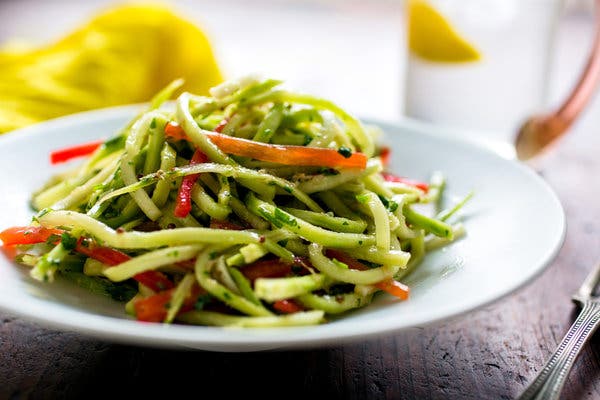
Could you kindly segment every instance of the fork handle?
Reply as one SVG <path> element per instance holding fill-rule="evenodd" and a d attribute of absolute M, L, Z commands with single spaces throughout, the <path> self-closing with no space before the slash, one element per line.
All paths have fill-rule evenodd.
<path fill-rule="evenodd" d="M 559 399 L 561 391 L 566 381 L 567 376 L 583 346 L 600 324 L 600 303 L 596 303 L 592 301 L 584 301 L 582 310 L 556 350 L 536 378 L 519 398 L 519 400 L 550 400 Z"/>

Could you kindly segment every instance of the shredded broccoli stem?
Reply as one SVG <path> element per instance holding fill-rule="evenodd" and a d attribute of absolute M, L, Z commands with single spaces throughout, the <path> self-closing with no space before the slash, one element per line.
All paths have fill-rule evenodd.
<path fill-rule="evenodd" d="M 58 174 L 32 196 L 31 205 L 38 211 L 32 227 L 52 230 L 53 234 L 30 246 L 21 246 L 18 262 L 31 268 L 31 277 L 46 282 L 62 276 L 96 293 L 106 294 L 125 303 L 126 313 L 158 322 L 239 327 L 275 327 L 313 325 L 326 322 L 326 316 L 368 306 L 383 282 L 402 279 L 426 260 L 427 254 L 465 235 L 466 229 L 458 217 L 473 193 L 440 212 L 440 205 L 447 202 L 445 177 L 439 172 L 432 173 L 428 190 L 403 182 L 386 182 L 375 129 L 365 129 L 359 120 L 329 100 L 281 89 L 281 81 L 250 76 L 226 82 L 210 90 L 210 97 L 184 93 L 177 97 L 174 107 L 162 106 L 183 84 L 175 80 L 152 99 L 150 105 L 90 155 L 89 159 L 70 171 Z M 207 162 L 189 163 L 197 150 L 205 154 Z M 240 151 L 256 145 L 259 141 L 262 154 Z M 335 259 L 336 252 L 343 251 L 345 260 Z M 195 183 L 188 185 L 190 176 L 197 176 Z M 214 130 L 231 137 L 216 136 Z"/>

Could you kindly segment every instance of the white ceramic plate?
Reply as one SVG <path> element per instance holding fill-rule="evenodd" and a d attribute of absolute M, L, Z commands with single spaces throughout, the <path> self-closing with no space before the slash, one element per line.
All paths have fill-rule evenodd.
<path fill-rule="evenodd" d="M 392 147 L 392 169 L 399 174 L 426 180 L 434 169 L 443 171 L 448 180 L 448 193 L 459 196 L 473 190 L 477 193 L 464 211 L 467 236 L 451 246 L 428 255 L 424 263 L 409 279 L 412 289 L 411 300 L 399 302 L 388 296 L 379 296 L 372 305 L 326 324 L 310 327 L 267 329 L 233 329 L 140 323 L 125 316 L 123 305 L 89 293 L 67 282 L 39 283 L 30 279 L 26 270 L 0 254 L 0 308 L 50 327 L 77 332 L 106 340 L 161 347 L 182 347 L 220 351 L 253 351 L 277 348 L 300 348 L 324 346 L 365 339 L 435 322 L 467 312 L 496 300 L 520 287 L 538 275 L 555 256 L 564 239 L 565 219 L 560 203 L 545 182 L 528 168 L 482 148 L 441 135 L 436 127 L 403 121 L 400 125 L 379 123 L 387 135 L 382 139 Z M 0 228 L 28 224 L 33 213 L 28 207 L 29 195 L 59 169 L 50 165 L 48 155 L 51 150 L 99 138 L 108 138 L 134 115 L 139 107 L 122 107 L 79 114 L 41 124 L 0 137 L 0 192 L 3 198 L 0 213 Z"/>

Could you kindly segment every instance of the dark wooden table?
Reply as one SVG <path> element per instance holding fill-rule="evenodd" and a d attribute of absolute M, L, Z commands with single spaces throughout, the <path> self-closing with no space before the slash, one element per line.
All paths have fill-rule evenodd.
<path fill-rule="evenodd" d="M 0 313 L 0 399 L 36 398 L 71 398 L 110 397 L 128 395 L 137 398 L 181 395 L 192 392 L 195 397 L 208 397 L 210 392 L 226 399 L 237 393 L 247 398 L 276 397 L 280 398 L 409 399 L 510 399 L 518 395 L 541 367 L 575 318 L 576 310 L 569 297 L 596 261 L 600 260 L 600 181 L 600 102 L 596 101 L 569 135 L 550 153 L 536 160 L 535 167 L 556 191 L 565 208 L 568 226 L 565 244 L 556 259 L 542 276 L 518 292 L 486 308 L 438 325 L 413 329 L 393 336 L 325 349 L 314 350 L 233 354 L 192 351 L 173 351 L 108 343 L 73 333 L 50 330 L 7 314 Z M 564 393 L 564 399 L 583 399 L 600 398 L 600 338 L 597 334 L 585 348 L 569 378 Z"/>

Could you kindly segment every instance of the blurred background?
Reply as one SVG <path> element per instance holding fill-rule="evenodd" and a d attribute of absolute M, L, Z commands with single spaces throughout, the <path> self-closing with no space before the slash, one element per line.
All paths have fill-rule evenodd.
<path fill-rule="evenodd" d="M 400 0 L 361 1 L 357 0 L 255 0 L 181 1 L 154 3 L 165 5 L 183 18 L 196 24 L 206 36 L 220 72 L 225 79 L 253 72 L 282 79 L 295 89 L 329 98 L 361 117 L 399 120 L 406 111 L 406 3 Z M 126 3 L 116 1 L 94 0 L 84 1 L 64 0 L 1 0 L 0 5 L 0 44 L 9 49 L 21 53 L 53 43 L 83 26 L 98 15 Z M 551 105 L 560 100 L 573 85 L 585 61 L 593 36 L 592 0 L 569 0 L 562 4 L 556 32 L 556 41 L 551 50 L 550 75 L 547 104 Z M 168 47 L 162 47 L 160 56 L 165 64 L 182 61 L 172 58 Z M 494 78 L 509 86 L 513 77 L 501 74 Z M 143 40 L 144 34 L 135 32 L 128 36 L 132 42 Z M 8 69 L 0 56 L 0 82 Z M 8 105 L 6 97 L 0 96 L 0 110 Z M 92 76 L 95 81 L 109 78 L 100 74 Z"/>

